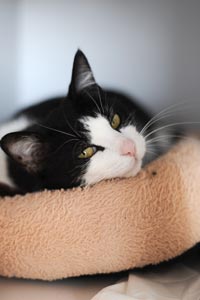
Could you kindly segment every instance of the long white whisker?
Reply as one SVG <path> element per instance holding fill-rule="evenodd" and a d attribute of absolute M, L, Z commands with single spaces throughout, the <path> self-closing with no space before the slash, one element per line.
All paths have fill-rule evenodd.
<path fill-rule="evenodd" d="M 100 108 L 94 98 L 86 91 L 86 93 L 94 103 L 96 106 L 100 114 L 101 114 L 101 112 Z"/>
<path fill-rule="evenodd" d="M 49 130 L 57 132 L 68 136 L 75 137 L 76 139 L 76 136 L 74 135 L 60 130 L 46 126 L 42 124 L 37 123 L 38 126 L 45 128 Z"/>
<path fill-rule="evenodd" d="M 152 142 L 153 141 L 162 140 L 164 138 L 174 138 L 172 137 L 183 138 L 187 136 L 181 135 L 174 135 L 170 134 L 168 135 L 164 135 L 156 137 L 153 138 L 146 141 L 146 144 L 148 144 Z"/>
<path fill-rule="evenodd" d="M 162 120 L 172 116 L 178 113 L 186 112 L 182 110 L 184 109 L 181 110 L 175 110 L 171 112 L 170 111 L 165 113 L 158 118 L 154 120 L 152 120 L 154 121 L 150 123 L 152 124 L 148 124 L 150 125 L 146 127 L 146 129 L 142 132 L 144 135 L 144 131 L 145 133 L 147 129 L 154 124 Z"/>
<path fill-rule="evenodd" d="M 81 137 L 77 131 L 73 128 L 67 119 L 66 115 L 64 111 L 63 109 L 63 111 L 64 117 L 67 124 L 70 128 L 75 134 L 77 136 L 80 138 Z"/>
<path fill-rule="evenodd" d="M 147 149 L 146 152 L 147 153 L 154 154 L 152 155 L 157 155 L 157 152 Z"/>
<path fill-rule="evenodd" d="M 71 139 L 67 141 L 66 141 L 62 144 L 53 152 L 50 154 L 52 155 L 56 153 L 58 151 L 65 145 L 71 142 L 76 141 L 80 141 L 77 139 Z"/>
<path fill-rule="evenodd" d="M 105 107 L 107 111 L 108 113 L 109 111 L 109 107 L 107 101 L 107 93 L 105 91 Z"/>
<path fill-rule="evenodd" d="M 181 105 L 185 103 L 184 102 L 180 103 L 171 105 L 166 108 L 162 110 L 150 119 L 143 128 L 140 133 L 140 134 L 144 134 L 144 133 L 148 127 L 155 123 L 156 121 L 157 123 L 157 117 L 161 116 L 162 114 L 164 115 L 166 113 L 172 113 L 171 111 L 172 109 L 177 107 L 177 108 Z"/>
<path fill-rule="evenodd" d="M 165 108 L 159 112 L 154 116 L 152 118 L 144 127 L 142 130 L 142 133 L 144 133 L 144 129 L 145 131 L 147 127 L 148 128 L 151 124 L 152 126 L 152 121 L 153 123 L 156 119 L 158 117 L 163 114 L 164 115 L 166 113 L 170 113 L 172 109 L 177 108 L 175 107 L 179 108 L 179 106 L 183 103 L 176 103 L 178 104 L 174 104 L 169 106 Z"/>
<path fill-rule="evenodd" d="M 159 142 L 160 142 L 162 146 L 165 146 L 170 147 L 171 145 L 169 141 L 160 139 L 159 141 L 159 139 L 157 140 L 151 141 L 147 146 L 147 147 L 152 146 L 152 147 L 156 147 L 158 141 Z M 187 140 L 190 138 L 188 137 L 184 136 L 186 137 L 181 137 L 181 140 Z"/>
<path fill-rule="evenodd" d="M 163 129 L 175 126 L 182 125 L 187 125 L 196 124 L 200 124 L 200 122 L 178 122 L 176 123 L 172 123 L 161 127 L 154 130 L 146 135 L 145 138 L 146 139 L 153 134 Z"/>
<path fill-rule="evenodd" d="M 97 87 L 98 95 L 99 96 L 99 100 L 102 110 L 103 114 L 104 112 L 104 110 L 101 97 L 98 85 Z"/>

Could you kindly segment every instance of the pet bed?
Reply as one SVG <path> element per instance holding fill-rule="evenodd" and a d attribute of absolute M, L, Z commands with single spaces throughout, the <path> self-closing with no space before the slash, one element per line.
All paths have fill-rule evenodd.
<path fill-rule="evenodd" d="M 150 164 L 134 178 L 118 179 L 102 182 L 91 187 L 68 190 L 46 191 L 29 194 L 23 196 L 5 197 L 0 200 L 0 275 L 10 277 L 16 277 L 47 280 L 52 280 L 88 274 L 106 273 L 115 272 L 157 263 L 176 257 L 200 241 L 200 141 L 196 138 L 190 138 L 179 143 L 167 154 Z"/>

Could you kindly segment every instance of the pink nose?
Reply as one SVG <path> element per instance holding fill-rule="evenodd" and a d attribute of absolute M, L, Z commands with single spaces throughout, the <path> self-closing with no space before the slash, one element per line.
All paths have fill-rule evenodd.
<path fill-rule="evenodd" d="M 120 153 L 121 155 L 132 156 L 134 157 L 136 153 L 135 145 L 131 140 L 127 139 L 124 141 L 123 142 L 120 149 Z"/>

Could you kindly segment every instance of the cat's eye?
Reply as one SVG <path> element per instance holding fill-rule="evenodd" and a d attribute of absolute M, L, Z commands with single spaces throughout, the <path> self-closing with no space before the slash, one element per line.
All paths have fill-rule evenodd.
<path fill-rule="evenodd" d="M 95 154 L 97 150 L 96 147 L 92 146 L 91 146 L 89 147 L 88 147 L 81 152 L 78 157 L 84 159 L 90 158 L 91 157 Z"/>
<path fill-rule="evenodd" d="M 117 129 L 120 125 L 121 122 L 120 117 L 118 114 L 115 114 L 112 119 L 111 124 L 111 125 L 113 129 Z"/>

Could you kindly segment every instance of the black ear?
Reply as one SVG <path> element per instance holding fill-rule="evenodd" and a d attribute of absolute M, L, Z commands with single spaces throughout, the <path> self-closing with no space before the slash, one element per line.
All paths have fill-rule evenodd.
<path fill-rule="evenodd" d="M 87 88 L 92 86 L 96 84 L 91 68 L 86 57 L 83 53 L 82 51 L 78 50 L 75 56 L 73 66 L 72 73 L 72 77 L 69 89 L 69 94 L 74 95 L 80 94 L 83 91 Z"/>
<path fill-rule="evenodd" d="M 30 173 L 36 173 L 42 169 L 43 163 L 44 158 L 48 155 L 50 146 L 41 136 L 35 133 L 29 132 L 13 132 L 15 133 L 10 133 L 4 136 L 1 141 L 1 147 L 6 154 L 12 159 L 18 163 L 23 167 Z"/>

